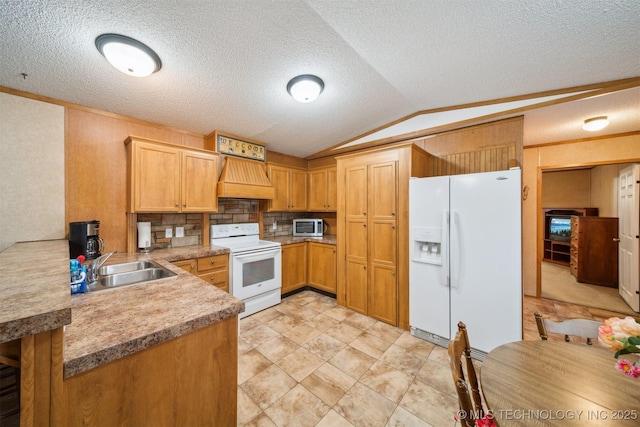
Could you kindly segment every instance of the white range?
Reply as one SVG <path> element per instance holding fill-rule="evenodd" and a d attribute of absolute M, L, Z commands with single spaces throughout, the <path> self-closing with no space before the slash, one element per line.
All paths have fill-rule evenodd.
<path fill-rule="evenodd" d="M 239 319 L 281 303 L 281 245 L 277 242 L 259 240 L 259 223 L 237 223 L 235 224 L 211 225 L 211 245 L 228 248 L 230 252 L 229 285 L 230 294 L 244 301 L 245 305 L 245 311 L 239 315 Z"/>

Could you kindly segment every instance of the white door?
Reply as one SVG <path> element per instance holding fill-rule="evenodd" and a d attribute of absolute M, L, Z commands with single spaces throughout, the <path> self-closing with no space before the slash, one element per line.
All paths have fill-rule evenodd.
<path fill-rule="evenodd" d="M 409 302 L 410 308 L 409 312 L 410 326 L 439 336 L 450 340 L 449 292 L 446 239 L 448 235 L 447 225 L 449 202 L 449 177 L 445 177 L 414 178 L 409 181 L 410 257 Z M 429 240 L 440 241 L 441 245 L 439 253 L 435 254 L 441 258 L 440 264 L 427 262 L 422 259 L 420 252 L 426 249 L 431 254 Z M 424 248 L 427 244 L 430 248 Z"/>
<path fill-rule="evenodd" d="M 640 164 L 634 164 L 623 169 L 619 176 L 619 201 L 618 205 L 619 229 L 619 293 L 629 306 L 636 312 L 640 311 L 640 282 L 639 271 L 640 251 L 639 247 L 640 223 L 640 200 L 638 196 L 638 190 L 640 178 Z"/>
<path fill-rule="evenodd" d="M 451 254 L 450 265 L 451 273 L 451 318 L 452 337 L 459 321 L 465 322 L 470 335 L 472 347 L 487 353 L 499 345 L 522 339 L 522 301 L 521 220 L 521 170 L 504 171 L 451 176 L 451 236 L 450 240 Z"/>

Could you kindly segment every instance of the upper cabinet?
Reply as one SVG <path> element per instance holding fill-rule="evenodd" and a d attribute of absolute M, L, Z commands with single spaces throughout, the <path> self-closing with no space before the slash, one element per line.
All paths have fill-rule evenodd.
<path fill-rule="evenodd" d="M 308 182 L 309 186 L 308 197 L 308 211 L 318 212 L 319 211 L 336 211 L 337 201 L 337 167 L 324 168 L 311 170 L 308 173 Z"/>
<path fill-rule="evenodd" d="M 128 153 L 128 212 L 212 212 L 217 210 L 217 200 L 216 189 L 218 173 L 218 153 L 190 149 L 141 138 L 129 137 L 126 141 Z"/>
<path fill-rule="evenodd" d="M 289 167 L 273 164 L 269 164 L 267 168 L 267 173 L 271 183 L 274 187 L 275 191 L 275 195 L 273 199 L 266 202 L 268 211 L 303 211 L 307 210 L 307 171 L 303 169 Z"/>

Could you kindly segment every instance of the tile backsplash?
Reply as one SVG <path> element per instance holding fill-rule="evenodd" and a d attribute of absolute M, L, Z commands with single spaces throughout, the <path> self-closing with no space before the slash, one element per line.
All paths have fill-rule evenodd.
<path fill-rule="evenodd" d="M 138 213 L 137 222 L 151 222 L 152 250 L 192 245 L 203 244 L 202 239 L 202 214 L 197 213 L 191 214 Z M 209 214 L 210 224 L 224 224 L 254 222 L 260 222 L 259 200 L 251 199 L 219 198 L 218 203 L 218 212 Z M 293 234 L 293 219 L 300 218 L 324 217 L 331 229 L 335 222 L 335 213 L 322 215 L 311 212 L 263 212 L 263 238 L 270 238 L 282 236 L 289 236 Z M 184 227 L 184 237 L 176 237 L 176 227 Z M 165 237 L 167 227 L 172 229 L 172 238 Z M 275 222 L 276 228 L 272 227 Z"/>
<path fill-rule="evenodd" d="M 201 244 L 202 232 L 202 214 L 170 214 L 148 213 L 139 213 L 137 216 L 137 222 L 151 222 L 151 250 L 192 245 Z M 184 227 L 184 237 L 175 237 L 176 233 L 176 227 Z M 171 228 L 173 237 L 169 238 L 165 237 L 166 229 Z"/>

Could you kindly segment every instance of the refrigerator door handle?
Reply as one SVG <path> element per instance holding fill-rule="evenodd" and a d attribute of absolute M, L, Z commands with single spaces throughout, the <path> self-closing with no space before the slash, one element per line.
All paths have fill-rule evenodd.
<path fill-rule="evenodd" d="M 449 232 L 448 234 L 449 226 L 449 210 L 443 210 L 442 215 L 442 228 L 441 247 L 442 265 L 440 271 L 440 279 L 441 285 L 445 286 L 449 286 L 449 255 L 448 244 Z"/>
<path fill-rule="evenodd" d="M 451 245 L 451 287 L 456 289 L 459 285 L 460 279 L 460 255 L 461 245 L 459 225 L 459 214 L 453 210 L 452 215 L 451 233 L 453 242 Z"/>

